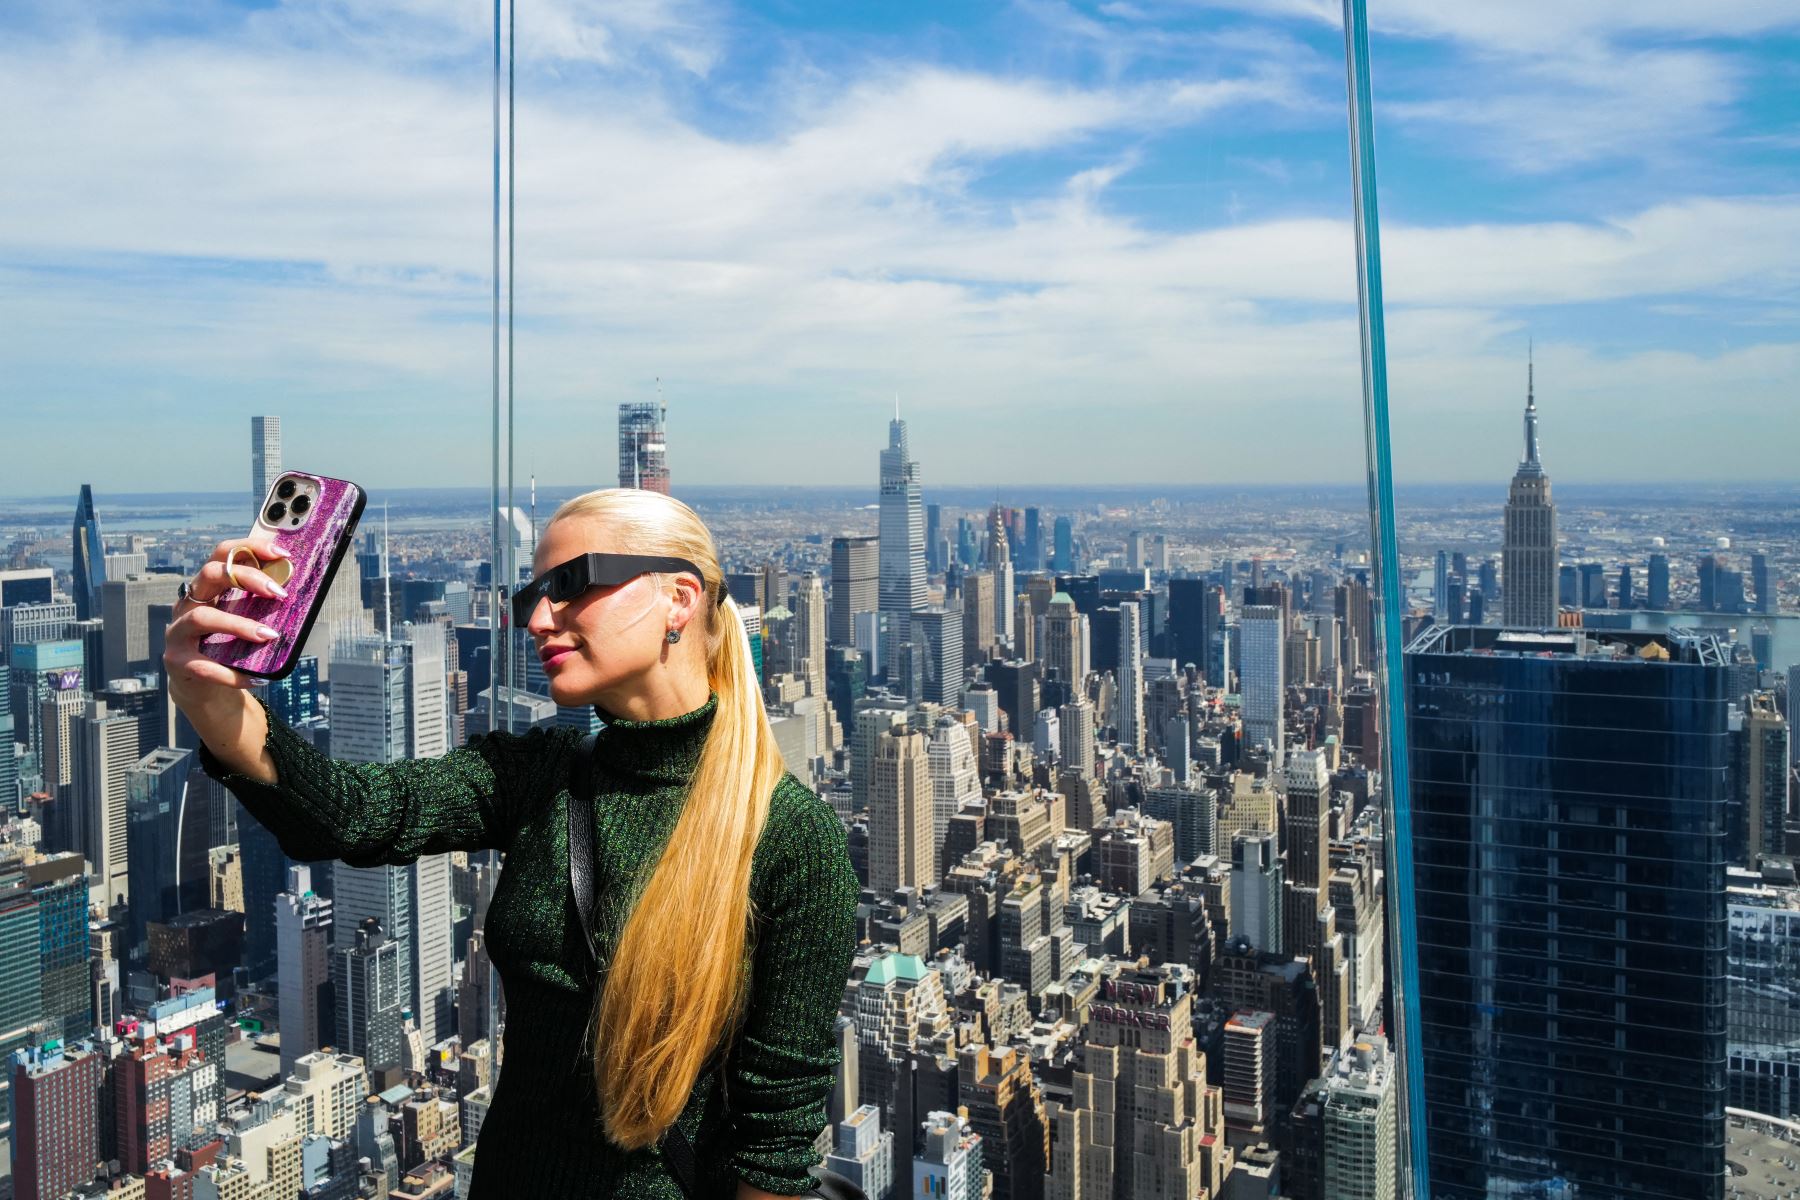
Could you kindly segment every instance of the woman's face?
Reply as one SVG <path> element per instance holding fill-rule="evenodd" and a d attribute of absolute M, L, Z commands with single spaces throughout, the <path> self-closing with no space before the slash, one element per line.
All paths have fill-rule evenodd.
<path fill-rule="evenodd" d="M 666 629 L 682 626 L 686 614 L 667 578 L 646 574 L 617 585 L 589 587 L 580 597 L 558 604 L 542 598 L 526 624 L 545 666 L 551 696 L 559 705 L 577 707 L 603 702 L 603 696 L 633 691 L 635 683 L 659 664 L 666 652 L 685 647 L 665 642 Z M 621 553 L 599 521 L 567 517 L 550 525 L 539 541 L 533 559 L 533 577 L 585 552 Z"/>

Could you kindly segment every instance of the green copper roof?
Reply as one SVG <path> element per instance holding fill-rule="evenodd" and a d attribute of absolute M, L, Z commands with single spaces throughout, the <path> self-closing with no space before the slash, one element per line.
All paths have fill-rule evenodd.
<path fill-rule="evenodd" d="M 917 981 L 922 979 L 926 969 L 920 956 L 907 954 L 888 954 L 879 959 L 873 964 L 865 977 L 866 981 L 878 986 L 886 985 L 898 979 Z"/>

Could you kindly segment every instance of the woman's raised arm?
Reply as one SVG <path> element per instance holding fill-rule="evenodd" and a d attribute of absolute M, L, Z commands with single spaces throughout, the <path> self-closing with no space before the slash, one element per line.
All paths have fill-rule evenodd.
<path fill-rule="evenodd" d="M 441 757 L 385 763 L 354 763 L 327 757 L 271 712 L 262 696 L 251 693 L 245 724 L 264 727 L 264 738 L 255 771 L 234 770 L 203 743 L 198 755 L 203 769 L 235 795 L 255 819 L 275 835 L 284 852 L 299 861 L 341 860 L 353 866 L 406 863 L 435 852 L 506 847 L 517 823 L 520 806 L 536 795 L 555 794 L 550 774 L 564 769 L 571 738 L 537 726 L 522 734 L 499 732 L 482 735 Z"/>

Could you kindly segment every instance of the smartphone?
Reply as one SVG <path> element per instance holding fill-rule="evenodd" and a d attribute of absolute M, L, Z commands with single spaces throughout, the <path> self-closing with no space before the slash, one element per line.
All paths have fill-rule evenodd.
<path fill-rule="evenodd" d="M 288 470 L 274 480 L 257 513 L 251 536 L 282 546 L 288 553 L 287 561 L 273 560 L 260 564 L 288 593 L 284 599 L 233 588 L 218 597 L 217 607 L 277 629 L 280 637 L 266 643 L 242 639 L 234 634 L 215 633 L 201 640 L 200 652 L 218 662 L 266 680 L 281 680 L 293 671 L 351 541 L 366 502 L 366 491 L 350 481 Z M 240 554 L 235 562 L 250 567 L 248 556 Z"/>

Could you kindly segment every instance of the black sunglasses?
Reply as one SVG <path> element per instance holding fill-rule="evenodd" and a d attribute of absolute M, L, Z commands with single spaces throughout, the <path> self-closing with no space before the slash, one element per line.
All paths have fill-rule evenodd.
<path fill-rule="evenodd" d="M 546 596 L 554 603 L 574 599 L 591 587 L 622 584 L 642 574 L 653 572 L 689 572 L 697 576 L 704 590 L 706 576 L 694 563 L 681 557 L 589 552 L 565 561 L 512 592 L 510 599 L 515 628 L 526 626 L 540 599 Z M 727 596 L 722 579 L 718 598 L 721 603 Z"/>

